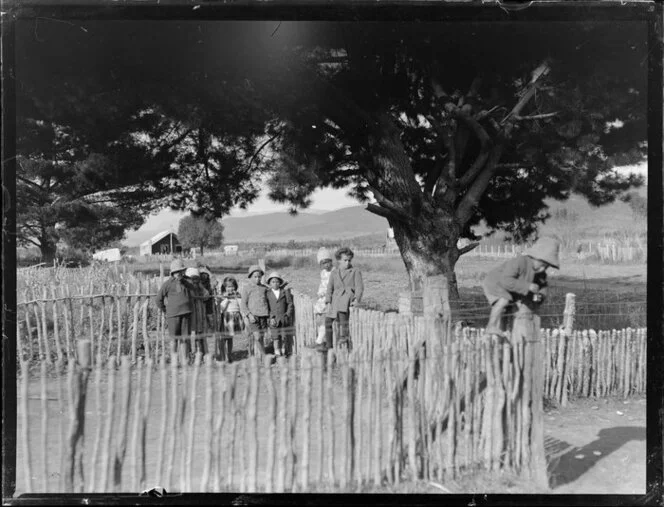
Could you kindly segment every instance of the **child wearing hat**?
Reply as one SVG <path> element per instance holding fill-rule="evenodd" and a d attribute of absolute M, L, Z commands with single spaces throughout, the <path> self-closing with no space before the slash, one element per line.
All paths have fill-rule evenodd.
<path fill-rule="evenodd" d="M 320 282 L 317 294 L 318 298 L 314 304 L 314 311 L 317 327 L 317 334 L 314 347 L 322 347 L 326 343 L 325 322 L 325 314 L 328 308 L 326 300 L 327 289 L 331 273 L 333 269 L 333 258 L 332 254 L 327 248 L 321 247 L 317 253 L 317 260 L 321 269 L 320 274 Z"/>
<path fill-rule="evenodd" d="M 351 265 L 354 254 L 350 248 L 344 247 L 335 251 L 335 257 L 338 263 L 337 269 L 331 272 L 326 292 L 326 301 L 329 305 L 325 319 L 326 335 L 326 343 L 320 346 L 322 351 L 333 347 L 333 335 L 332 324 L 335 319 L 339 325 L 339 333 L 338 346 L 349 346 L 349 311 L 351 306 L 356 306 L 360 303 L 364 289 L 361 271 Z"/>
<path fill-rule="evenodd" d="M 491 313 L 486 329 L 486 333 L 504 337 L 506 334 L 501 330 L 500 325 L 503 312 L 509 303 L 516 301 L 523 301 L 528 299 L 537 304 L 541 304 L 547 285 L 547 276 L 546 271 L 550 266 L 559 270 L 559 242 L 553 238 L 542 238 L 532 248 L 516 258 L 508 260 L 492 270 L 488 272 L 483 282 L 484 293 L 491 305 Z"/>
<path fill-rule="evenodd" d="M 263 337 L 267 328 L 267 323 L 269 314 L 269 310 L 267 300 L 267 287 L 260 282 L 265 272 L 257 265 L 251 265 L 248 271 L 249 283 L 243 286 L 240 293 L 240 304 L 241 312 L 247 323 L 246 328 L 249 335 L 249 351 L 252 356 L 255 352 L 256 345 L 260 356 L 264 355 Z"/>
<path fill-rule="evenodd" d="M 190 353 L 190 345 L 188 340 L 181 337 L 188 337 L 190 330 L 190 323 L 192 311 L 191 297 L 192 285 L 183 277 L 186 269 L 182 259 L 175 259 L 170 263 L 170 278 L 163 283 L 156 296 L 156 303 L 158 307 L 165 315 L 169 334 L 172 339 L 172 351 L 177 352 L 179 348 L 187 355 Z M 181 341 L 185 343 L 183 347 L 179 347 Z"/>
<path fill-rule="evenodd" d="M 233 276 L 227 276 L 223 281 L 220 289 L 221 293 L 220 311 L 222 312 L 222 325 L 221 323 L 222 338 L 217 341 L 217 356 L 230 363 L 231 361 L 233 338 L 243 332 L 245 326 L 242 316 L 240 305 L 240 295 L 238 291 L 238 282 Z"/>
<path fill-rule="evenodd" d="M 211 325 L 211 311 L 207 312 L 209 308 L 207 303 L 212 299 L 209 293 L 202 283 L 199 269 L 195 268 L 187 268 L 185 272 L 185 276 L 191 283 L 192 287 L 191 291 L 192 309 L 191 323 L 190 327 L 192 332 L 196 333 L 195 343 L 196 349 L 204 355 L 208 352 L 206 335 Z"/>
<path fill-rule="evenodd" d="M 293 325 L 294 310 L 293 299 L 291 293 L 283 279 L 277 272 L 272 272 L 266 280 L 270 288 L 267 291 L 267 296 L 269 315 L 269 333 L 273 346 L 275 355 L 280 356 L 286 356 L 286 351 L 290 349 L 290 339 L 292 335 L 289 328 Z"/>

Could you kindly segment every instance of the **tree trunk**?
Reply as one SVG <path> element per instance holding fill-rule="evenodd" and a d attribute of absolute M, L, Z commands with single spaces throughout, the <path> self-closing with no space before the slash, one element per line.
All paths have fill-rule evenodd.
<path fill-rule="evenodd" d="M 49 264 L 53 264 L 56 257 L 57 247 L 55 243 L 51 240 L 47 238 L 40 238 L 40 247 L 41 259 L 43 263 Z"/>
<path fill-rule="evenodd" d="M 444 216 L 442 211 L 438 210 L 427 219 L 421 216 L 417 226 L 405 226 L 397 222 L 391 224 L 394 231 L 394 236 L 409 276 L 409 287 L 411 291 L 421 292 L 430 278 L 442 276 L 447 280 L 450 302 L 454 308 L 454 301 L 458 301 L 459 296 L 455 271 L 455 266 L 459 256 L 459 252 L 456 246 L 457 237 L 455 231 L 450 231 L 449 222 L 453 219 Z"/>
<path fill-rule="evenodd" d="M 394 236 L 409 275 L 411 291 L 421 292 L 429 279 L 442 276 L 447 280 L 450 301 L 458 300 L 458 292 L 454 268 L 460 254 L 457 245 L 461 229 L 453 208 L 442 203 L 438 198 L 423 192 L 415 177 L 410 160 L 401 141 L 399 130 L 386 115 L 378 116 L 368 143 L 372 148 L 372 170 L 368 172 L 367 180 L 378 205 L 368 204 L 369 210 L 386 218 L 394 232 Z"/>

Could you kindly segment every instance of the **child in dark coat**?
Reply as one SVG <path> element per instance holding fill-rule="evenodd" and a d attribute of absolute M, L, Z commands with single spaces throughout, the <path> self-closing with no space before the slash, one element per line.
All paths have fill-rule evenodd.
<path fill-rule="evenodd" d="M 267 297 L 269 313 L 269 335 L 272 341 L 275 355 L 280 356 L 285 355 L 290 348 L 290 338 L 292 334 L 289 330 L 293 323 L 294 311 L 293 299 L 289 289 L 287 289 L 283 279 L 277 272 L 273 272 L 267 277 L 267 282 L 270 288 L 267 292 Z"/>
<path fill-rule="evenodd" d="M 169 334 L 172 340 L 172 351 L 177 352 L 181 341 L 184 345 L 181 349 L 186 357 L 190 352 L 190 344 L 188 338 L 190 331 L 192 308 L 191 300 L 192 286 L 184 277 L 185 267 L 182 259 L 176 259 L 171 262 L 170 269 L 170 278 L 162 285 L 157 294 L 156 299 L 157 306 L 165 315 Z"/>
<path fill-rule="evenodd" d="M 196 349 L 204 355 L 208 353 L 207 338 L 208 332 L 211 327 L 211 321 L 212 317 L 211 312 L 212 308 L 207 304 L 212 300 L 210 294 L 201 282 L 200 271 L 196 268 L 188 268 L 185 272 L 185 277 L 191 282 L 192 286 L 191 294 L 192 300 L 192 313 L 190 329 L 196 333 L 195 343 Z"/>
<path fill-rule="evenodd" d="M 241 312 L 246 321 L 246 328 L 249 340 L 249 350 L 251 355 L 255 354 L 256 346 L 260 357 L 264 356 L 264 347 L 263 340 L 267 327 L 269 312 L 267 300 L 267 287 L 260 282 L 265 272 L 257 265 L 251 265 L 248 271 L 249 283 L 243 286 L 240 292 L 240 306 Z"/>
<path fill-rule="evenodd" d="M 486 328 L 486 333 L 501 336 L 506 336 L 500 327 L 503 312 L 510 302 L 522 300 L 529 298 L 536 303 L 541 303 L 547 286 L 547 278 L 546 271 L 549 266 L 559 270 L 559 242 L 552 238 L 542 238 L 529 250 L 516 258 L 508 260 L 489 272 L 483 282 L 483 288 L 486 296 L 492 307 L 489 322 Z"/>

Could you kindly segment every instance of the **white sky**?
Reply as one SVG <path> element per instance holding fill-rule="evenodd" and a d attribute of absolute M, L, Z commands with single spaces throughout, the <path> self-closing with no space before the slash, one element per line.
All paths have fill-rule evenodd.
<path fill-rule="evenodd" d="M 346 195 L 348 189 L 342 189 L 338 190 L 332 189 L 319 189 L 312 194 L 312 205 L 309 207 L 316 210 L 326 210 L 330 211 L 346 207 L 359 205 L 360 203 Z M 273 202 L 267 196 L 267 190 L 262 192 L 259 198 L 244 211 L 234 207 L 230 215 L 234 217 L 240 217 L 250 213 L 267 213 L 284 211 L 288 211 L 288 205 Z"/>

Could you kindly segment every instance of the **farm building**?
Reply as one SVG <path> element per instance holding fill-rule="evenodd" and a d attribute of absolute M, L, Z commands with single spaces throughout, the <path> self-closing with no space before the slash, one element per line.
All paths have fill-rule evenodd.
<path fill-rule="evenodd" d="M 93 259 L 101 261 L 111 262 L 120 261 L 122 256 L 119 248 L 113 248 L 109 249 L 103 250 L 93 253 Z"/>
<path fill-rule="evenodd" d="M 182 248 L 176 235 L 169 231 L 163 231 L 140 245 L 140 255 L 153 255 L 177 253 L 182 251 Z"/>
<path fill-rule="evenodd" d="M 227 245 L 225 246 L 224 247 L 224 254 L 227 255 L 234 255 L 238 253 L 238 245 Z"/>

